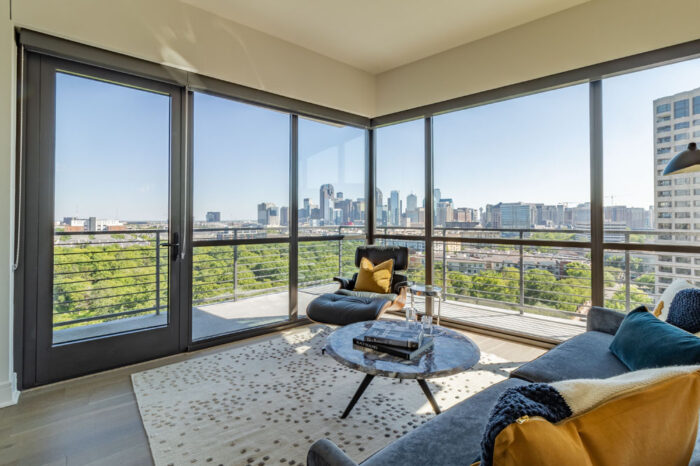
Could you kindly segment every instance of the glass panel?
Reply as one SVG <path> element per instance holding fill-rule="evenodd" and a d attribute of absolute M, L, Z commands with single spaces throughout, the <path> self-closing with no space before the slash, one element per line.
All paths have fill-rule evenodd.
<path fill-rule="evenodd" d="M 447 235 L 488 237 L 496 239 L 519 237 L 538 239 L 575 240 L 587 238 L 590 222 L 589 133 L 588 85 L 579 85 L 436 116 L 434 120 L 434 187 L 440 198 L 436 199 L 435 232 L 439 236 L 448 227 Z M 486 234 L 485 229 L 494 230 Z"/>
<path fill-rule="evenodd" d="M 201 93 L 194 93 L 193 192 L 194 240 L 252 240 L 273 237 L 287 237 L 289 229 L 289 144 L 290 116 L 286 114 Z M 197 340 L 261 325 L 287 320 L 289 313 L 289 245 L 285 243 L 209 246 L 195 246 L 193 253 L 193 294 L 192 339 Z"/>
<path fill-rule="evenodd" d="M 285 242 L 273 244 L 260 244 L 199 247 L 194 248 L 193 259 L 193 290 L 192 339 L 197 340 L 248 328 L 288 320 L 289 245 Z"/>
<path fill-rule="evenodd" d="M 354 127 L 336 125 L 303 118 L 299 118 L 299 178 L 299 236 L 319 236 L 331 234 L 347 234 L 349 230 L 365 224 L 366 207 L 365 200 L 365 131 Z"/>
<path fill-rule="evenodd" d="M 195 92 L 194 96 L 193 175 L 193 211 L 195 239 L 216 239 L 288 236 L 289 160 L 289 115 L 223 98 Z"/>
<path fill-rule="evenodd" d="M 382 233 L 386 231 L 391 234 L 402 228 L 410 227 L 423 229 L 424 223 L 425 183 L 425 149 L 424 144 L 425 124 L 423 119 L 380 128 L 376 132 L 376 230 Z"/>
<path fill-rule="evenodd" d="M 699 232 L 700 204 L 700 178 L 690 173 L 663 176 L 663 170 L 676 153 L 685 149 L 689 142 L 700 142 L 697 138 L 687 139 L 689 126 L 694 122 L 688 106 L 700 93 L 700 58 L 606 79 L 603 83 L 604 187 L 605 195 L 605 242 L 636 243 L 654 244 L 695 245 L 700 236 Z M 606 272 L 606 304 L 617 309 L 628 310 L 640 304 L 653 305 L 662 291 L 674 280 L 683 279 L 692 282 L 696 272 L 700 275 L 700 264 L 695 264 L 687 254 L 625 253 L 625 251 L 606 251 L 606 266 L 611 270 L 612 276 Z M 683 144 L 675 145 L 670 141 L 682 140 Z M 659 114 L 659 108 L 664 110 L 663 120 Z M 663 129 L 663 138 L 659 133 Z"/>
<path fill-rule="evenodd" d="M 56 74 L 54 247 L 53 268 L 53 343 L 59 343 L 163 325 L 168 323 L 168 251 L 158 246 L 167 240 L 169 208 L 170 122 L 170 96 L 60 72 Z"/>

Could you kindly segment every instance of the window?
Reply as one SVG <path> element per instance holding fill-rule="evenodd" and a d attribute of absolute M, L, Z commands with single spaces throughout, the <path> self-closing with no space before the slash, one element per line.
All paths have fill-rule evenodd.
<path fill-rule="evenodd" d="M 677 145 L 675 146 L 674 147 L 674 151 L 678 152 L 681 151 L 685 150 L 688 147 L 684 145 Z"/>
<path fill-rule="evenodd" d="M 672 207 L 672 203 L 668 201 L 657 202 L 657 207 L 662 208 Z"/>
<path fill-rule="evenodd" d="M 671 186 L 671 180 L 658 180 L 657 182 L 657 186 Z"/>
<path fill-rule="evenodd" d="M 685 117 L 689 116 L 689 102 L 687 98 L 683 100 L 675 101 L 673 105 L 674 114 L 674 118 L 678 118 Z"/>
<path fill-rule="evenodd" d="M 665 219 L 669 219 L 672 218 L 672 214 L 669 212 L 660 212 L 657 214 L 657 218 Z"/>
<path fill-rule="evenodd" d="M 299 118 L 299 220 L 300 236 L 350 233 L 365 224 L 366 205 L 365 200 L 365 130 L 348 126 L 338 126 L 304 118 Z"/>
<path fill-rule="evenodd" d="M 693 213 L 693 218 L 700 218 L 700 212 L 697 211 Z"/>
<path fill-rule="evenodd" d="M 578 85 L 444 114 L 434 117 L 434 186 L 439 196 L 435 201 L 435 227 L 470 225 L 496 229 L 565 228 L 589 228 L 590 222 L 589 184 L 586 180 L 589 176 L 589 140 L 586 122 L 589 113 L 587 101 L 588 87 Z M 562 167 L 558 147 L 568 147 L 566 161 Z M 465 173 L 474 173 L 469 182 L 465 182 Z M 537 142 L 546 138 L 549 142 L 545 146 Z M 519 149 L 517 155 L 511 151 L 516 144 Z M 480 209 L 484 213 L 479 220 L 477 213 Z"/>
<path fill-rule="evenodd" d="M 675 212 L 674 214 L 674 218 L 690 218 L 690 212 Z"/>
<path fill-rule="evenodd" d="M 663 165 L 669 162 L 670 160 L 671 159 L 664 158 L 662 159 L 657 159 L 657 165 Z M 665 148 L 663 152 L 666 153 L 666 152 L 670 152 L 670 148 Z"/>
<path fill-rule="evenodd" d="M 689 178 L 678 178 L 674 180 L 674 185 L 684 185 L 691 184 L 691 178 L 687 177 Z"/>
<path fill-rule="evenodd" d="M 661 148 L 657 149 L 656 153 L 659 154 L 663 154 L 668 153 L 671 151 L 670 147 L 663 147 L 665 148 Z M 657 162 L 657 164 L 663 164 L 668 162 L 670 160 L 668 159 L 659 159 Z"/>
<path fill-rule="evenodd" d="M 700 119 L 697 119 L 693 120 L 693 126 L 697 126 L 700 125 Z"/>
<path fill-rule="evenodd" d="M 694 189 L 693 192 L 694 195 L 700 195 L 700 189 Z"/>
<path fill-rule="evenodd" d="M 685 196 L 690 195 L 690 190 L 688 189 L 682 189 L 680 190 L 676 190 L 674 191 L 674 195 L 679 196 Z"/>
<path fill-rule="evenodd" d="M 675 229 L 684 230 L 689 230 L 690 228 L 690 224 L 686 223 L 677 223 L 673 226 L 675 226 Z"/>
<path fill-rule="evenodd" d="M 689 138 L 689 134 L 687 133 L 680 133 L 674 135 L 674 141 L 684 140 Z"/>
<path fill-rule="evenodd" d="M 673 278 L 671 277 L 659 277 L 658 280 L 659 283 L 666 284 L 671 284 L 673 280 Z M 659 290 L 662 294 L 663 292 L 663 290 Z"/>
<path fill-rule="evenodd" d="M 669 136 L 665 137 L 663 137 L 657 138 L 657 143 L 661 144 L 662 143 L 667 143 L 671 141 L 671 137 Z"/>
<path fill-rule="evenodd" d="M 694 96 L 693 99 L 693 114 L 700 114 L 700 96 Z"/>
<path fill-rule="evenodd" d="M 696 131 L 693 132 L 693 137 L 700 137 L 700 130 Z"/>
<path fill-rule="evenodd" d="M 658 268 L 659 272 L 668 273 L 672 273 L 673 271 L 673 267 L 667 266 L 659 266 Z"/>
<path fill-rule="evenodd" d="M 669 112 L 671 108 L 670 103 L 665 103 L 667 104 L 661 104 L 656 107 L 656 112 L 657 114 L 662 113 Z"/>
<path fill-rule="evenodd" d="M 689 128 L 689 122 L 685 121 L 687 122 L 682 122 L 674 124 L 674 130 L 684 129 Z"/>
<path fill-rule="evenodd" d="M 669 116 L 671 115 L 667 115 L 665 116 L 657 117 L 656 119 L 656 123 L 664 122 L 665 121 L 669 121 L 671 117 Z"/>
<path fill-rule="evenodd" d="M 672 262 L 673 260 L 673 256 L 669 256 L 662 255 L 658 256 L 658 260 L 661 262 Z"/>
<path fill-rule="evenodd" d="M 691 275 L 691 269 L 685 268 L 679 268 L 677 267 L 675 271 L 676 274 L 683 275 Z"/>
<path fill-rule="evenodd" d="M 658 196 L 661 197 L 671 197 L 671 191 L 658 191 Z"/>
<path fill-rule="evenodd" d="M 691 205 L 690 201 L 676 201 L 675 203 L 675 207 L 690 207 Z"/>
<path fill-rule="evenodd" d="M 691 263 L 691 259 L 690 257 L 682 256 L 677 256 L 675 259 L 676 263 L 680 263 L 689 264 Z"/>
<path fill-rule="evenodd" d="M 425 132 L 425 120 L 415 120 L 409 122 L 383 127 L 376 130 L 376 185 L 375 198 L 377 231 L 389 234 L 397 232 L 400 227 L 413 228 L 412 233 L 422 234 L 424 224 L 425 178 L 424 180 L 425 150 L 424 140 Z"/>
<path fill-rule="evenodd" d="M 658 226 L 659 229 L 672 229 L 672 224 L 670 223 L 659 223 Z"/>
<path fill-rule="evenodd" d="M 670 132 L 671 130 L 671 126 L 669 125 L 665 125 L 667 126 L 661 126 L 657 128 L 657 133 Z"/>

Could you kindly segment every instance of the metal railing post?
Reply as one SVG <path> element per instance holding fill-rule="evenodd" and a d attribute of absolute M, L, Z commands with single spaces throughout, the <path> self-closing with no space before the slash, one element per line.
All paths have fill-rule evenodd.
<path fill-rule="evenodd" d="M 338 276 L 342 278 L 342 239 L 338 239 Z M 338 234 L 341 235 L 342 233 L 342 226 L 339 226 L 338 230 Z"/>
<path fill-rule="evenodd" d="M 524 281 L 524 259 L 523 246 L 521 243 L 519 246 L 519 302 L 520 306 L 519 311 L 522 316 L 524 313 L 525 296 Z M 523 231 L 519 231 L 519 239 L 523 240 Z"/>
<path fill-rule="evenodd" d="M 155 244 L 156 250 L 156 265 L 155 269 L 156 287 L 156 302 L 155 307 L 156 315 L 160 315 L 160 232 L 156 230 L 156 240 Z"/>
<path fill-rule="evenodd" d="M 446 273 L 447 269 L 446 256 L 446 250 L 447 246 L 445 237 L 446 235 L 446 230 L 444 227 L 442 230 L 443 235 L 442 250 L 442 289 L 443 287 L 442 300 L 444 301 L 446 300 L 447 290 Z"/>
<path fill-rule="evenodd" d="M 237 299 L 237 293 L 238 271 L 238 245 L 236 244 L 234 245 L 233 264 L 233 298 L 235 302 Z M 238 230 L 234 228 L 234 239 L 237 239 Z"/>
<path fill-rule="evenodd" d="M 630 312 L 631 296 L 631 281 L 630 258 L 630 251 L 625 249 L 625 310 Z M 629 244 L 629 234 L 625 232 L 625 244 Z"/>

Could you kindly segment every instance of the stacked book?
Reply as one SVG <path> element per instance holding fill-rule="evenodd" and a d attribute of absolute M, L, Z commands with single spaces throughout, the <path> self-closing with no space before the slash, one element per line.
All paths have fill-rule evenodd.
<path fill-rule="evenodd" d="M 387 354 L 408 360 L 412 360 L 417 358 L 433 347 L 433 338 L 429 336 L 424 337 L 423 333 L 419 325 L 409 328 L 405 328 L 392 322 L 381 321 L 377 321 L 363 334 L 359 335 L 352 340 L 355 348 L 365 350 L 371 350 Z"/>

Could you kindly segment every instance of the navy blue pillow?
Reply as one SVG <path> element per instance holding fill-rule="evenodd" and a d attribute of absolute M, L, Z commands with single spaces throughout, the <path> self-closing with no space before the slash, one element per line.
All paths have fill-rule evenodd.
<path fill-rule="evenodd" d="M 679 365 L 691 365 L 700 364 L 700 338 L 659 319 L 649 312 L 643 306 L 632 311 L 625 317 L 613 339 L 609 349 L 616 356 L 631 370 Z"/>
<path fill-rule="evenodd" d="M 672 300 L 666 322 L 676 326 L 691 333 L 695 333 L 700 332 L 700 289 L 694 288 L 687 288 L 679 291 Z"/>

